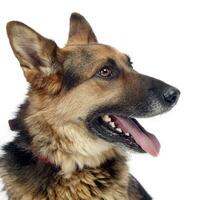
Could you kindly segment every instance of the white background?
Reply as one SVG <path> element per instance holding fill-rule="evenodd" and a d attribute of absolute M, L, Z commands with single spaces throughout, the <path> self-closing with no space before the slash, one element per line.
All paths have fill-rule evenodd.
<path fill-rule="evenodd" d="M 130 158 L 130 170 L 139 180 L 154 198 L 156 200 L 175 200 L 179 199 L 184 200 L 200 199 L 199 194 L 200 166 L 199 162 L 200 144 L 200 132 L 199 130 L 200 122 L 199 118 L 200 106 L 200 8 L 199 1 L 189 0 L 124 0 L 90 1 L 86 0 L 56 1 L 19 0 L 21 1 L 1 0 L 0 5 L 0 117 L 0 146 L 11 140 L 14 134 L 8 128 L 7 120 L 13 116 L 18 105 L 22 102 L 25 97 L 27 85 L 19 65 L 12 52 L 7 39 L 5 28 L 8 21 L 13 20 L 17 20 L 22 21 L 35 29 L 45 36 L 54 39 L 59 46 L 63 46 L 67 39 L 70 13 L 74 11 L 80 12 L 86 17 L 93 27 L 99 41 L 103 43 L 109 44 L 130 55 L 134 63 L 134 67 L 141 72 L 161 79 L 177 87 L 181 90 L 181 98 L 176 107 L 170 112 L 164 115 L 149 119 L 140 120 L 145 128 L 156 134 L 161 143 L 162 147 L 159 157 L 155 158 L 148 155 L 132 154 Z M 6 200 L 5 192 L 0 192 L 0 200 Z"/>

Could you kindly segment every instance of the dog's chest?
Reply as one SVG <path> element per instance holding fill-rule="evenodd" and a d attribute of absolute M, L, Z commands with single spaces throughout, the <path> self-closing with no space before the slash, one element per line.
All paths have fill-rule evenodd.
<path fill-rule="evenodd" d="M 48 199 L 54 200 L 57 199 L 62 200 L 66 199 L 71 200 L 127 200 L 127 184 L 125 179 L 123 180 L 117 179 L 110 174 L 108 172 L 97 169 L 93 170 L 86 170 L 77 174 L 72 176 L 69 180 L 64 180 L 64 179 L 57 181 L 55 185 L 48 189 Z"/>
<path fill-rule="evenodd" d="M 119 163 L 117 159 L 113 159 L 106 162 L 97 168 L 85 168 L 84 170 L 78 171 L 72 175 L 70 179 L 57 178 L 54 184 L 49 188 L 47 192 L 48 194 L 48 198 L 53 200 L 57 199 L 62 200 L 62 199 L 75 200 L 127 200 L 128 175 L 127 174 L 126 167 L 123 163 Z"/>

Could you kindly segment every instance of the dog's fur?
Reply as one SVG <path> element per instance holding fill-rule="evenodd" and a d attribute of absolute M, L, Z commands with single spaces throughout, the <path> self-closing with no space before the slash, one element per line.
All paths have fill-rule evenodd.
<path fill-rule="evenodd" d="M 132 100 L 130 95 L 134 96 L 134 101 L 138 109 L 142 106 L 143 110 L 135 109 L 135 116 L 154 115 L 164 111 L 158 102 L 151 107 L 151 112 L 143 105 L 139 105 L 147 96 L 144 89 L 151 82 L 142 75 L 134 71 L 127 56 L 112 47 L 98 43 L 95 35 L 85 18 L 77 13 L 73 13 L 70 20 L 70 30 L 68 42 L 64 48 L 58 48 L 54 41 L 45 38 L 27 26 L 19 22 L 10 22 L 7 26 L 9 40 L 16 57 L 19 61 L 25 76 L 30 85 L 25 103 L 21 105 L 16 118 L 10 121 L 10 128 L 18 133 L 15 139 L 4 147 L 5 154 L 0 160 L 0 175 L 3 180 L 9 199 L 14 200 L 92 200 L 147 200 L 151 198 L 135 178 L 129 174 L 126 162 L 126 153 L 120 145 L 104 140 L 93 133 L 87 128 L 86 120 L 94 110 L 101 110 L 105 107 L 112 108 L 121 105 L 121 109 L 131 107 L 130 101 Z M 113 80 L 104 80 L 94 75 L 105 62 L 113 62 L 123 70 L 123 74 Z"/>

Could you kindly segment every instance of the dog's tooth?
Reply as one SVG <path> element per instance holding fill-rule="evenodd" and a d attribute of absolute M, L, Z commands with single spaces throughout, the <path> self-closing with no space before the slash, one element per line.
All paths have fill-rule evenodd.
<path fill-rule="evenodd" d="M 105 122 L 106 120 L 106 116 L 105 114 L 102 118 Z"/>
<path fill-rule="evenodd" d="M 130 136 L 130 133 L 126 132 L 125 134 L 126 136 Z"/>
<path fill-rule="evenodd" d="M 111 120 L 110 116 L 107 115 L 106 118 L 107 122 L 111 122 Z"/>
<path fill-rule="evenodd" d="M 111 127 L 115 128 L 116 126 L 114 122 L 111 122 L 109 123 Z"/>
<path fill-rule="evenodd" d="M 104 115 L 103 118 L 104 121 L 107 122 L 111 122 L 111 118 L 107 115 Z"/>
<path fill-rule="evenodd" d="M 116 128 L 116 131 L 120 132 L 121 133 L 122 133 L 122 129 L 120 128 Z"/>

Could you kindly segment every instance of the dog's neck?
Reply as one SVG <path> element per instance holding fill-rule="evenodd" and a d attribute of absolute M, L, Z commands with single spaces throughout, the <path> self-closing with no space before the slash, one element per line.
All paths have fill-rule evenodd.
<path fill-rule="evenodd" d="M 66 178 L 70 178 L 75 171 L 84 169 L 88 167 L 95 168 L 99 166 L 107 160 L 117 157 L 122 154 L 120 149 L 114 148 L 108 148 L 98 153 L 90 152 L 90 155 L 82 153 L 73 151 L 69 148 L 71 144 L 72 145 L 70 140 L 63 135 L 65 134 L 61 135 L 57 134 L 53 128 L 49 124 L 42 120 L 40 116 L 39 120 L 37 115 L 33 118 L 27 117 L 26 120 L 19 117 L 13 120 L 9 121 L 10 128 L 11 130 L 20 132 L 25 130 L 25 134 L 27 134 L 30 138 L 30 143 L 23 146 L 23 148 L 26 148 L 26 151 L 31 151 L 34 156 L 39 160 L 44 163 L 50 164 L 60 168 L 63 174 Z M 34 126 L 34 130 L 33 131 L 32 126 Z M 32 122 L 36 123 L 33 125 Z"/>
<path fill-rule="evenodd" d="M 110 199 L 114 196 L 123 199 L 127 195 L 128 179 L 128 169 L 124 152 L 116 147 L 107 144 L 98 139 L 94 140 L 88 137 L 84 137 L 85 133 L 77 130 L 75 125 L 71 124 L 56 127 L 51 125 L 43 116 L 41 112 L 37 111 L 33 113 L 27 112 L 28 105 L 24 104 L 17 115 L 16 119 L 9 121 L 10 129 L 17 132 L 17 137 L 8 145 L 7 154 L 9 158 L 15 158 L 10 161 L 12 167 L 17 166 L 20 171 L 13 169 L 15 176 L 24 181 L 23 184 L 23 189 L 22 196 L 31 189 L 35 195 L 41 192 L 41 188 L 44 188 L 46 193 L 46 188 L 51 189 L 57 193 L 60 200 L 59 195 L 69 190 L 70 183 L 73 191 L 86 186 L 92 191 L 89 195 L 91 200 L 96 195 L 102 196 L 102 191 L 104 191 L 106 199 Z M 73 143 L 73 137 L 79 140 Z M 76 193 L 76 199 L 78 199 L 80 193 Z M 25 179 L 27 173 L 30 178 Z M 92 194 L 99 190 L 98 194 Z M 93 140 L 94 144 L 90 144 Z M 61 185 L 56 183 L 61 183 Z"/>

